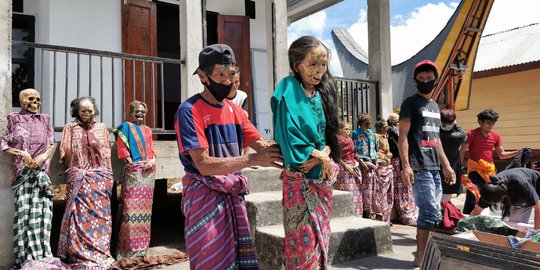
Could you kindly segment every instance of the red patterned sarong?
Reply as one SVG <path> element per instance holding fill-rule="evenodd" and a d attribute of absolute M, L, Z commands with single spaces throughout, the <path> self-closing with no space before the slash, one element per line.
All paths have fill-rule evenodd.
<path fill-rule="evenodd" d="M 382 217 L 382 221 L 386 222 L 390 222 L 390 215 L 392 210 L 393 204 L 394 195 L 393 176 L 393 169 L 392 165 L 387 166 L 379 165 L 376 171 L 375 175 L 374 198 L 373 196 L 372 208 L 373 212 Z"/>
<path fill-rule="evenodd" d="M 110 253 L 111 225 L 111 214 L 110 199 L 113 183 L 113 178 L 112 171 L 106 168 L 88 169 L 68 169 L 67 174 L 68 192 L 65 212 L 62 220 L 58 251 L 58 257 L 69 262 L 72 269 L 108 269 L 115 262 Z"/>
<path fill-rule="evenodd" d="M 352 193 L 354 202 L 354 214 L 362 217 L 363 211 L 363 207 L 362 184 L 362 180 L 361 171 L 359 167 L 353 168 L 357 175 L 353 175 L 349 173 L 346 169 L 340 166 L 340 170 L 336 181 L 333 186 L 336 190 L 348 191 Z M 351 166 L 355 164 L 352 163 L 352 162 L 347 164 Z"/>
<path fill-rule="evenodd" d="M 300 172 L 296 172 L 284 169 L 280 178 L 283 183 L 283 207 L 285 236 L 283 250 L 283 258 L 287 269 L 327 269 L 327 258 L 329 243 L 331 235 L 330 224 L 330 216 L 332 209 L 332 189 L 333 181 L 324 181 L 320 179 L 308 179 Z M 336 176 L 339 169 L 337 165 L 333 164 L 334 176 Z"/>
<path fill-rule="evenodd" d="M 408 225 L 416 222 L 418 215 L 418 209 L 414 200 L 412 186 L 405 185 L 402 180 L 401 175 L 401 167 L 399 158 L 390 159 L 394 169 L 394 199 L 396 207 L 401 223 Z"/>

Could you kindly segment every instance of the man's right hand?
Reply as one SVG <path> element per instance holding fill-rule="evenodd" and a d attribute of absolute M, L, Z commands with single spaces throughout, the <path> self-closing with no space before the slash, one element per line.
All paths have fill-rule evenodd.
<path fill-rule="evenodd" d="M 255 153 L 250 154 L 250 158 L 254 166 L 273 167 L 283 169 L 283 162 L 284 162 L 280 147 L 276 143 L 262 149 Z"/>
<path fill-rule="evenodd" d="M 405 185 L 410 187 L 413 185 L 414 181 L 414 173 L 411 167 L 409 166 L 404 166 L 401 174 L 403 182 Z"/>

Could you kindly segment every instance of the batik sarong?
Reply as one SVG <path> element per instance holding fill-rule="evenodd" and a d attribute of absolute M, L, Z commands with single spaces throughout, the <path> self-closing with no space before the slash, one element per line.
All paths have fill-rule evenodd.
<path fill-rule="evenodd" d="M 83 269 L 91 267 L 94 269 L 108 269 L 115 262 L 110 253 L 111 225 L 112 225 L 111 216 L 110 198 L 113 184 L 113 179 L 112 170 L 105 168 L 98 168 L 89 170 L 79 169 L 70 169 L 66 172 L 67 176 L 68 192 L 65 211 L 62 222 L 58 250 L 58 256 L 62 259 L 68 261 L 72 269 Z"/>
<path fill-rule="evenodd" d="M 304 173 L 284 169 L 280 177 L 283 184 L 283 216 L 285 235 L 283 246 L 283 258 L 285 263 L 286 269 L 327 269 L 327 260 L 330 237 L 331 237 L 330 222 L 330 217 L 332 209 L 332 190 L 334 179 L 327 181 L 319 179 L 312 179 L 306 178 Z M 337 165 L 333 164 L 334 175 L 337 175 L 339 169 Z"/>
<path fill-rule="evenodd" d="M 125 165 L 121 191 L 122 209 L 121 224 L 118 239 L 117 258 L 145 256 L 150 243 L 151 224 L 153 196 L 155 180 L 155 173 L 156 167 L 144 168 L 144 162 L 133 162 Z"/>
<path fill-rule="evenodd" d="M 405 185 L 402 180 L 401 175 L 401 167 L 399 158 L 393 158 L 391 160 L 394 171 L 394 200 L 399 217 L 400 222 L 403 224 L 408 225 L 416 222 L 418 215 L 418 209 L 414 200 L 412 186 Z"/>
<path fill-rule="evenodd" d="M 362 217 L 363 211 L 363 198 L 361 188 L 362 190 L 362 180 L 361 171 L 359 167 L 353 168 L 357 175 L 353 175 L 349 173 L 346 169 L 340 166 L 340 170 L 336 181 L 333 185 L 334 189 L 351 192 L 353 196 L 354 206 L 354 214 Z M 351 161 L 348 165 L 352 166 L 354 165 Z"/>
<path fill-rule="evenodd" d="M 366 169 L 361 169 L 362 175 L 362 186 L 363 202 L 363 206 L 364 214 L 369 218 L 374 218 L 376 213 L 375 214 L 374 209 L 373 202 L 375 199 L 376 171 L 370 167 Z"/>
<path fill-rule="evenodd" d="M 66 264 L 62 262 L 59 258 L 51 257 L 46 257 L 48 258 L 43 258 L 39 260 L 30 260 L 25 263 L 24 264 L 21 268 L 21 270 L 70 270 L 71 268 Z"/>
<path fill-rule="evenodd" d="M 15 200 L 15 207 L 13 233 L 14 255 L 15 255 L 16 265 L 20 266 L 30 260 L 39 260 L 48 257 L 52 257 L 52 253 L 50 245 L 50 236 L 52 217 L 52 199 L 53 193 L 50 179 L 43 169 L 31 169 L 25 166 L 12 184 Z"/>
<path fill-rule="evenodd" d="M 376 171 L 375 180 L 374 193 L 372 205 L 372 210 L 376 215 L 380 215 L 384 223 L 390 221 L 390 215 L 392 210 L 393 204 L 394 195 L 393 184 L 393 169 L 392 165 L 386 166 L 379 165 Z"/>
<path fill-rule="evenodd" d="M 259 269 L 253 242 L 251 238 L 250 229 L 244 197 L 248 190 L 247 181 L 244 176 L 233 174 L 208 177 L 188 172 L 182 179 L 183 187 L 182 210 L 185 216 L 185 235 L 186 247 L 190 262 L 190 269 Z"/>

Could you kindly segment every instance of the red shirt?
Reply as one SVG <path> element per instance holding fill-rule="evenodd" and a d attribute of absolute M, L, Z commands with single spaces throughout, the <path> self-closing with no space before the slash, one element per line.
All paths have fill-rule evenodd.
<path fill-rule="evenodd" d="M 341 146 L 342 156 L 343 161 L 348 162 L 354 162 L 354 151 L 355 151 L 354 147 L 354 143 L 352 139 L 352 138 L 346 136 L 340 135 L 338 135 L 337 137 L 340 145 Z"/>
<path fill-rule="evenodd" d="M 489 136 L 485 137 L 479 127 L 475 129 L 467 132 L 467 138 L 464 144 L 469 144 L 469 158 L 477 162 L 481 159 L 487 162 L 493 163 L 493 153 L 494 147 L 502 145 L 502 140 L 498 133 L 494 131 L 490 132 Z"/>

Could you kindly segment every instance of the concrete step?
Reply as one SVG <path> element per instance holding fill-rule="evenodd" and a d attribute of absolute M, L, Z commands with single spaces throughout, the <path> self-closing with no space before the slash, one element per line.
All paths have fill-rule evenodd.
<path fill-rule="evenodd" d="M 283 220 L 282 195 L 282 191 L 267 191 L 263 192 L 251 193 L 246 196 L 246 205 L 248 213 L 248 217 L 252 228 L 258 226 L 265 226 L 281 224 Z M 332 198 L 333 204 L 331 218 L 342 217 L 354 215 L 352 194 L 344 191 L 334 190 Z"/>
<path fill-rule="evenodd" d="M 250 168 L 242 169 L 241 173 L 246 176 L 247 180 L 248 180 L 250 193 L 253 193 L 267 191 L 277 191 L 282 189 L 282 183 L 279 178 L 282 171 L 281 169 L 265 167 L 254 167 Z"/>
<path fill-rule="evenodd" d="M 329 264 L 335 264 L 370 256 L 374 256 L 387 253 L 392 252 L 392 243 L 390 227 L 387 223 L 380 222 L 353 216 L 341 217 L 332 219 L 330 223 L 332 234 L 330 241 L 328 256 L 328 260 Z M 256 236 L 255 244 L 258 258 L 262 266 L 267 269 L 284 269 L 282 255 L 282 242 L 285 234 L 283 224 L 269 226 L 257 227 L 255 232 Z"/>

